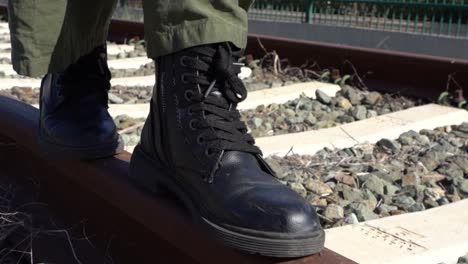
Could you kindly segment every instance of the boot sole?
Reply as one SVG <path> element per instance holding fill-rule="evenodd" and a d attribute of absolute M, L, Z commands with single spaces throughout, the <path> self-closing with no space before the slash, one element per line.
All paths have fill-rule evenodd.
<path fill-rule="evenodd" d="M 118 139 L 113 142 L 105 144 L 83 147 L 77 147 L 58 144 L 50 139 L 42 133 L 40 128 L 37 136 L 40 150 L 45 153 L 52 156 L 59 158 L 89 160 L 110 157 L 120 153 L 124 151 L 124 143 L 121 137 L 119 135 Z"/>
<path fill-rule="evenodd" d="M 276 233 L 259 231 L 233 227 L 233 229 L 229 229 L 219 226 L 200 214 L 195 204 L 190 197 L 173 179 L 168 171 L 162 166 L 158 166 L 158 162 L 153 160 L 144 153 L 138 144 L 134 150 L 130 164 L 129 175 L 133 181 L 152 192 L 157 192 L 159 188 L 163 188 L 163 191 L 169 191 L 176 195 L 188 210 L 191 214 L 193 222 L 206 230 L 213 238 L 223 242 L 226 246 L 252 254 L 257 254 L 270 257 L 292 258 L 306 256 L 318 253 L 324 248 L 325 236 L 325 232 L 321 229 L 313 233 L 305 234 L 298 236 L 292 236 L 286 233 Z"/>

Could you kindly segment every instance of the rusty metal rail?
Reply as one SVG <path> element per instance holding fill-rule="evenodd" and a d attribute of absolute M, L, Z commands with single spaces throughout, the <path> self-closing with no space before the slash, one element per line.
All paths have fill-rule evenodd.
<path fill-rule="evenodd" d="M 108 241 L 112 237 L 112 250 L 115 263 L 155 263 L 155 258 L 162 263 L 309 263 L 330 263 L 345 264 L 354 262 L 326 249 L 319 255 L 294 260 L 274 259 L 242 254 L 211 241 L 206 235 L 188 222 L 185 212 L 173 197 L 151 195 L 132 184 L 127 177 L 130 154 L 126 153 L 111 158 L 88 162 L 53 159 L 40 153 L 36 140 L 38 111 L 33 107 L 10 98 L 0 96 L 0 171 L 8 170 L 9 174 L 17 177 L 34 178 L 40 183 L 44 201 L 48 204 L 67 221 L 72 224 L 85 218 L 88 224 L 87 230 L 95 234 L 93 242 L 104 250 Z"/>
<path fill-rule="evenodd" d="M 251 53 L 259 56 L 264 53 L 258 42 L 258 38 L 268 50 L 275 50 L 284 58 L 288 58 L 293 65 L 301 65 L 307 60 L 318 63 L 323 68 L 332 67 L 340 69 L 342 73 L 354 73 L 349 63 L 350 61 L 361 76 L 366 75 L 364 81 L 369 88 L 375 90 L 394 93 L 432 100 L 436 100 L 440 93 L 446 90 L 449 75 L 453 76 L 462 88 L 464 95 L 468 94 L 468 60 L 453 58 L 449 58 L 393 51 L 350 46 L 311 41 L 305 41 L 271 36 L 257 35 L 250 34 L 246 53 Z M 449 91 L 456 95 L 456 91 L 461 87 L 449 85 Z"/>
<path fill-rule="evenodd" d="M 464 59 L 440 57 L 418 54 L 334 44 L 321 42 L 291 39 L 272 36 L 249 34 L 246 54 L 251 54 L 260 59 L 265 53 L 259 42 L 269 51 L 275 50 L 282 58 L 286 58 L 294 65 L 300 65 L 306 62 L 317 62 L 321 68 L 331 67 L 340 69 L 341 73 L 355 73 L 348 61 L 351 63 L 361 76 L 365 76 L 365 83 L 370 89 L 385 92 L 389 92 L 431 100 L 435 101 L 441 93 L 447 90 L 454 96 L 458 96 L 461 90 L 464 95 L 468 94 L 468 60 Z M 135 37 L 144 38 L 144 27 L 142 23 L 119 20 L 112 20 L 109 35 L 110 40 L 120 42 L 131 39 Z M 450 74 L 460 86 L 447 85 Z"/>

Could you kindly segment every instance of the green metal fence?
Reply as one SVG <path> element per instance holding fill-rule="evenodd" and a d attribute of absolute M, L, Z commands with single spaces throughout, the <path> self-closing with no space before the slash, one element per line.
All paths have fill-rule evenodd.
<path fill-rule="evenodd" d="M 432 34 L 462 38 L 468 38 L 468 0 L 343 0 L 337 1 L 317 0 L 256 0 L 249 13 L 249 19 L 318 24 L 337 25 L 404 32 L 410 32 L 422 34 Z"/>
<path fill-rule="evenodd" d="M 336 1 L 332 0 L 256 0 L 249 12 L 249 19 L 288 22 L 332 25 L 336 25 L 403 32 L 438 35 L 468 39 L 468 0 L 340 0 Z M 121 6 L 137 8 L 141 7 L 142 0 L 119 0 Z"/>

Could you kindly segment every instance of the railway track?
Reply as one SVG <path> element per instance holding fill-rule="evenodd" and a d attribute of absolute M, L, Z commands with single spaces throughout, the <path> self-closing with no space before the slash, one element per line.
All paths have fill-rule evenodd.
<path fill-rule="evenodd" d="M 369 88 L 385 92 L 397 92 L 405 95 L 426 98 L 434 101 L 441 93 L 447 90 L 455 96 L 459 96 L 459 91 L 468 94 L 468 60 L 464 59 L 440 57 L 401 52 L 383 50 L 309 41 L 304 41 L 264 35 L 248 34 L 248 46 L 245 53 L 250 54 L 257 58 L 261 58 L 265 52 L 264 48 L 276 51 L 283 58 L 287 58 L 293 65 L 300 65 L 306 62 L 317 62 L 322 68 L 333 67 L 340 69 L 344 73 L 353 73 L 353 69 L 345 62 L 351 62 L 361 75 L 366 75 L 366 83 Z M 125 41 L 136 37 L 140 39 L 144 38 L 144 29 L 142 23 L 114 20 L 110 32 L 110 40 L 121 43 Z M 449 82 L 449 76 L 453 76 L 460 86 L 455 85 Z M 296 47 L 291 50 L 291 46 Z"/>
<path fill-rule="evenodd" d="M 37 202 L 47 203 L 55 216 L 70 226 L 86 221 L 86 231 L 93 246 L 89 247 L 86 241 L 83 251 L 76 250 L 78 257 L 73 255 L 57 256 L 55 263 L 77 263 L 77 258 L 83 263 L 148 263 L 158 262 L 171 263 L 178 261 L 185 263 L 353 263 L 361 259 L 355 256 L 344 257 L 333 251 L 336 245 L 332 244 L 319 255 L 293 260 L 269 259 L 237 253 L 213 242 L 192 226 L 185 219 L 185 211 L 170 197 L 149 195 L 127 180 L 127 172 L 130 153 L 125 153 L 112 158 L 89 162 L 54 160 L 39 152 L 35 138 L 38 113 L 35 107 L 0 95 L 0 175 L 8 175 L 20 179 L 22 186 L 35 181 L 34 187 L 40 194 Z M 259 58 L 265 53 L 258 43 L 258 38 L 268 50 L 273 50 L 297 64 L 303 63 L 304 54 L 308 54 L 324 67 L 342 65 L 345 60 L 352 61 L 355 67 L 364 71 L 371 70 L 375 73 L 365 81 L 369 87 L 381 91 L 433 99 L 446 89 L 447 75 L 456 72 L 468 72 L 468 61 L 448 59 L 337 46 L 325 46 L 320 43 L 301 42 L 264 36 L 250 35 L 247 52 Z M 465 110 L 426 104 L 345 124 L 337 124 L 329 128 L 319 128 L 299 133 L 258 137 L 257 142 L 271 154 L 287 155 L 295 144 L 296 153 L 311 155 L 325 147 L 343 149 L 367 142 L 374 143 L 383 138 L 396 139 L 401 133 L 411 130 L 432 129 L 468 122 L 468 115 Z M 250 100 L 243 109 L 247 111 L 261 105 L 268 107 L 272 104 L 285 104 L 303 93 L 317 101 L 316 94 L 320 90 L 332 98 L 343 89 L 337 85 L 312 82 L 250 92 Z M 117 58 L 109 63 L 113 69 L 138 68 L 148 62 L 144 57 L 118 58 L 120 54 L 134 51 L 133 45 L 117 45 L 111 44 L 108 51 Z M 113 21 L 109 39 L 120 42 L 143 35 L 142 24 L 122 21 Z M 39 79 L 22 79 L 8 71 L 8 62 L 1 67 L 8 77 L 1 79 L 0 89 L 8 89 L 16 86 L 33 88 L 38 86 Z M 155 76 L 145 76 L 114 78 L 112 86 L 139 87 L 151 86 Z M 147 113 L 144 104 L 127 104 L 111 104 L 111 112 L 129 113 L 134 112 Z M 42 262 L 51 257 L 46 249 L 39 247 L 32 263 Z M 463 76 L 456 80 L 462 85 L 468 84 Z M 83 239 L 76 239 L 72 245 L 83 243 Z M 350 70 L 342 67 L 343 74 Z M 108 258 L 110 247 L 112 258 Z M 144 117 L 143 113 L 135 117 Z"/>

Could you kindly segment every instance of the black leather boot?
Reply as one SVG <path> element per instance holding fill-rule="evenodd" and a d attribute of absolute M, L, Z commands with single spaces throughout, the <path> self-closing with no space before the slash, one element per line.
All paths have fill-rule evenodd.
<path fill-rule="evenodd" d="M 41 86 L 40 105 L 39 142 L 42 151 L 60 157 L 82 159 L 92 159 L 111 156 L 123 150 L 123 143 L 120 138 L 112 118 L 108 112 L 108 93 L 111 75 L 106 62 L 106 47 L 98 47 L 89 54 L 82 57 L 75 63 L 69 66 L 64 72 L 48 74 L 43 78 Z"/>
<path fill-rule="evenodd" d="M 180 52 L 157 58 L 157 81 L 153 95 L 150 113 L 143 130 L 140 144 L 135 148 L 130 165 L 130 177 L 153 192 L 162 187 L 174 193 L 190 211 L 194 222 L 205 228 L 210 235 L 231 247 L 251 253 L 277 257 L 297 257 L 319 252 L 323 247 L 325 237 L 314 208 L 299 195 L 281 183 L 273 176 L 273 172 L 262 158 L 260 149 L 254 145 L 254 139 L 249 135 L 236 107 L 238 103 L 245 99 L 247 94 L 246 88 L 237 76 L 241 66 L 236 62 L 240 55 L 240 51 L 236 50 L 228 42 L 190 48 Z"/>

